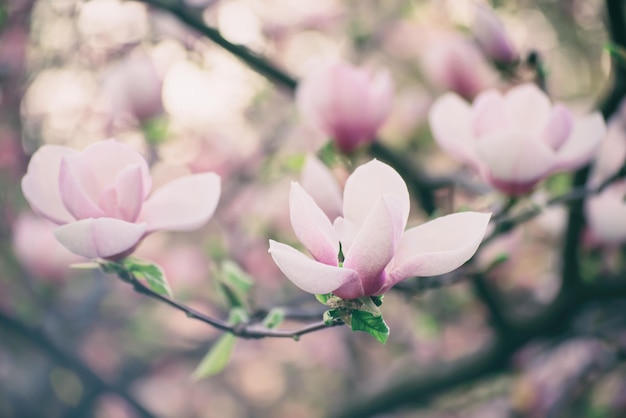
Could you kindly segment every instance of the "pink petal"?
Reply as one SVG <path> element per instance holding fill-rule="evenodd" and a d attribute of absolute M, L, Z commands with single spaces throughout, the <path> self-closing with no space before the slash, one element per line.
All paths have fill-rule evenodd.
<path fill-rule="evenodd" d="M 607 179 L 618 171 L 626 159 L 626 132 L 619 117 L 614 117 L 608 123 L 606 136 L 599 149 L 594 162 L 588 185 L 592 186 L 596 186 Z"/>
<path fill-rule="evenodd" d="M 606 125 L 601 115 L 597 112 L 579 119 L 575 122 L 571 133 L 569 137 L 559 150 L 557 154 L 557 165 L 554 170 L 567 170 L 574 169 L 588 162 L 595 154 L 602 141 L 606 134 Z"/>
<path fill-rule="evenodd" d="M 506 94 L 505 99 L 506 110 L 511 120 L 518 129 L 522 130 L 530 137 L 539 138 L 547 124 L 551 113 L 551 105 L 548 96 L 533 83 L 527 83 L 513 88 Z"/>
<path fill-rule="evenodd" d="M 324 294 L 329 293 L 348 283 L 358 283 L 358 274 L 354 270 L 323 264 L 311 259 L 289 246 L 272 240 L 269 241 L 270 246 L 269 251 L 276 264 L 289 280 L 293 282 L 299 288 L 307 292 L 315 294 Z"/>
<path fill-rule="evenodd" d="M 326 109 L 331 108 L 332 98 L 332 89 L 327 87 L 329 84 L 329 67 L 320 67 L 305 76 L 298 85 L 296 92 L 296 101 L 299 112 L 305 121 L 310 125 L 327 134 L 325 127 Z"/>
<path fill-rule="evenodd" d="M 86 148 L 80 155 L 81 160 L 90 168 L 96 178 L 97 183 L 102 191 L 107 187 L 116 183 L 119 173 L 129 166 L 136 165 L 140 167 L 144 192 L 143 199 L 145 199 L 151 190 L 151 179 L 148 166 L 144 157 L 133 148 L 127 145 L 112 139 L 95 143 Z"/>
<path fill-rule="evenodd" d="M 112 218 L 100 218 L 96 219 L 85 219 L 58 227 L 54 232 L 57 240 L 73 253 L 88 258 L 109 258 L 131 250 L 142 238 L 146 230 L 146 224 L 135 224 Z"/>
<path fill-rule="evenodd" d="M 509 128 L 511 124 L 504 105 L 504 98 L 499 91 L 492 89 L 481 93 L 476 98 L 472 106 L 472 126 L 474 135 L 477 139 L 492 132 Z"/>
<path fill-rule="evenodd" d="M 181 177 L 166 184 L 154 192 L 144 204 L 139 219 L 148 224 L 147 233 L 158 230 L 186 231 L 198 228 L 208 221 L 213 214 L 217 206 L 220 194 L 220 177 L 213 173 L 204 173 Z"/>
<path fill-rule="evenodd" d="M 542 135 L 543 141 L 551 146 L 552 149 L 556 151 L 565 143 L 571 134 L 574 123 L 574 119 L 570 111 L 564 106 L 560 104 L 556 104 L 552 110 L 548 123 Z"/>
<path fill-rule="evenodd" d="M 127 167 L 119 173 L 115 186 L 117 194 L 118 211 L 120 218 L 133 223 L 137 218 L 140 212 L 143 203 L 144 189 L 143 179 L 141 167 L 137 165 L 133 165 Z"/>
<path fill-rule="evenodd" d="M 339 239 L 330 221 L 307 192 L 297 183 L 293 182 L 291 186 L 290 199 L 290 217 L 292 226 L 296 235 L 300 241 L 317 261 L 330 265 L 338 266 Z"/>
<path fill-rule="evenodd" d="M 477 166 L 477 159 L 475 151 L 475 141 L 472 124 L 472 115 L 470 106 L 462 99 L 457 95 L 453 93 L 448 93 L 440 98 L 434 103 L 429 112 L 429 120 L 432 133 L 435 140 L 442 149 L 452 157 L 460 162 Z"/>
<path fill-rule="evenodd" d="M 63 157 L 76 152 L 68 147 L 52 145 L 44 145 L 35 152 L 31 158 L 27 171 L 21 182 L 23 194 L 35 212 L 53 222 L 57 224 L 62 224 L 74 221 L 74 218 L 64 205 L 61 196 L 59 189 L 59 174 L 61 162 Z"/>
<path fill-rule="evenodd" d="M 386 120 L 392 108 L 394 91 L 394 83 L 389 71 L 383 70 L 372 75 L 369 84 L 368 94 L 369 92 L 367 113 L 368 119 L 374 130 L 377 130 Z"/>
<path fill-rule="evenodd" d="M 521 131 L 499 131 L 486 136 L 477 145 L 477 151 L 488 171 L 489 176 L 499 181 L 522 183 L 536 181 L 546 175 L 555 164 L 556 158 L 552 150 L 542 141 L 528 137 Z"/>
<path fill-rule="evenodd" d="M 394 259 L 388 271 L 388 281 L 384 288 L 386 290 L 404 279 L 415 276 L 433 276 L 447 273 L 459 267 L 473 256 L 484 236 L 491 214 L 472 212 L 463 212 L 440 217 L 419 226 L 406 231 L 397 248 Z"/>
<path fill-rule="evenodd" d="M 383 271 L 393 257 L 398 242 L 403 232 L 404 224 L 402 203 L 399 197 L 394 195 L 384 195 L 374 206 L 356 236 L 352 245 L 345 255 L 344 267 L 357 271 L 366 295 L 372 295 L 377 294 L 384 282 Z"/>
<path fill-rule="evenodd" d="M 377 160 L 373 160 L 358 167 L 347 180 L 344 189 L 344 217 L 352 221 L 358 226 L 363 224 L 371 211 L 384 194 L 390 194 L 400 197 L 400 204 L 403 222 L 402 230 L 408 218 L 410 207 L 410 198 L 406 185 L 400 175 L 391 167 Z"/>
<path fill-rule="evenodd" d="M 334 177 L 329 169 L 318 159 L 314 155 L 309 155 L 306 159 L 302 172 L 301 181 L 302 188 L 309 194 L 328 217 L 331 221 L 342 215 L 342 202 L 341 191 L 337 181 Z"/>
<path fill-rule="evenodd" d="M 59 188 L 64 205 L 76 219 L 96 218 L 105 216 L 104 212 L 93 199 L 89 192 L 96 192 L 95 179 L 90 170 L 80 166 L 84 163 L 76 153 L 63 159 L 60 166 L 59 179 Z M 101 191 L 97 191 L 99 196 Z"/>
<path fill-rule="evenodd" d="M 609 186 L 598 195 L 590 197 L 585 203 L 585 212 L 588 223 L 595 239 L 604 244 L 619 244 L 626 241 L 626 204 L 623 199 L 626 194 L 626 184 L 623 180 Z"/>

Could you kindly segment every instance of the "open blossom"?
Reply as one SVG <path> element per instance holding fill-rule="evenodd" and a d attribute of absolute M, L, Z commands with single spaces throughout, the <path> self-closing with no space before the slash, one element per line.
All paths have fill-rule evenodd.
<path fill-rule="evenodd" d="M 393 83 L 388 71 L 380 71 L 375 73 L 343 63 L 337 63 L 317 69 L 303 79 L 297 90 L 297 102 L 301 115 L 311 124 L 333 139 L 342 152 L 351 152 L 359 145 L 373 141 L 379 129 L 385 121 L 391 110 L 393 95 Z"/>
<path fill-rule="evenodd" d="M 547 95 L 533 84 L 525 84 L 513 88 L 504 95 L 495 90 L 489 90 L 480 94 L 471 106 L 457 95 L 450 93 L 439 98 L 432 107 L 429 115 L 431 130 L 436 141 L 449 155 L 479 172 L 492 186 L 509 195 L 520 195 L 530 192 L 538 182 L 555 172 L 574 169 L 586 163 L 592 158 L 605 134 L 606 126 L 600 114 L 596 112 L 576 120 L 567 108 L 561 104 L 551 105 Z"/>
<path fill-rule="evenodd" d="M 374 160 L 356 169 L 347 180 L 343 195 L 343 215 L 331 221 L 309 194 L 296 182 L 292 183 L 290 195 L 290 217 L 292 226 L 297 237 L 313 258 L 307 256 L 290 246 L 271 240 L 269 252 L 280 269 L 295 285 L 308 292 L 318 294 L 332 293 L 344 299 L 351 299 L 382 294 L 397 283 L 410 277 L 444 274 L 457 268 L 468 260 L 475 252 L 485 233 L 490 214 L 467 212 L 444 216 L 408 230 L 404 231 L 409 216 L 410 200 L 406 185 L 397 172 L 384 163 Z"/>
<path fill-rule="evenodd" d="M 130 253 L 145 236 L 158 230 L 185 231 L 199 228 L 214 214 L 220 194 L 220 178 L 212 172 L 181 177 L 168 183 L 151 193 L 152 182 L 146 160 L 131 147 L 113 140 L 108 140 L 91 145 L 81 152 L 64 146 L 44 145 L 32 157 L 26 174 L 22 180 L 22 188 L 24 195 L 36 213 L 59 225 L 54 232 L 57 239 L 73 253 L 89 258 L 118 258 Z"/>

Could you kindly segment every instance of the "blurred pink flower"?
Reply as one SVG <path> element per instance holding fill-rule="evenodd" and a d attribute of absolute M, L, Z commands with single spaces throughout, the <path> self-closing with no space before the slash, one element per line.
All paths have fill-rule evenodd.
<path fill-rule="evenodd" d="M 69 265 L 83 261 L 84 259 L 70 252 L 55 239 L 53 232 L 55 225 L 30 213 L 21 213 L 13 224 L 12 244 L 15 255 L 23 267 L 33 275 L 39 278 L 60 282 L 67 277 L 70 271 Z"/>
<path fill-rule="evenodd" d="M 270 253 L 281 271 L 297 286 L 309 293 L 323 294 L 331 292 L 344 299 L 349 299 L 382 294 L 397 283 L 410 277 L 444 274 L 459 267 L 474 254 L 485 233 L 490 215 L 473 212 L 459 213 L 441 217 L 404 232 L 410 210 L 410 198 L 405 183 L 396 171 L 384 163 L 374 160 L 356 169 L 347 180 L 343 196 L 343 217 L 339 217 L 332 223 L 309 194 L 296 182 L 292 183 L 290 195 L 290 218 L 296 236 L 313 257 L 312 259 L 285 244 L 270 240 Z M 341 260 L 339 254 L 343 254 L 346 258 Z"/>
<path fill-rule="evenodd" d="M 604 244 L 615 245 L 626 242 L 626 203 L 624 199 L 626 195 L 626 179 L 622 178 L 612 183 L 598 194 L 589 197 L 585 202 L 585 212 L 590 233 L 588 237 L 592 245 Z M 613 117 L 609 123 L 607 135 L 602 145 L 592 168 L 588 184 L 590 189 L 596 188 L 606 180 L 617 173 L 626 160 L 626 127 L 621 117 Z"/>
<path fill-rule="evenodd" d="M 333 139 L 342 152 L 351 152 L 359 145 L 374 141 L 377 132 L 385 121 L 391 109 L 393 94 L 393 81 L 387 71 L 380 71 L 376 73 L 344 63 L 337 63 L 322 67 L 313 72 L 303 79 L 297 90 L 297 102 L 301 115 L 311 124 Z"/>
<path fill-rule="evenodd" d="M 60 226 L 53 231 L 57 239 L 67 248 L 76 254 L 89 258 L 118 258 L 129 254 L 146 235 L 158 230 L 185 231 L 199 228 L 213 215 L 220 195 L 220 179 L 215 173 L 208 173 L 185 176 L 172 181 L 150 194 L 152 183 L 146 160 L 131 147 L 113 140 L 108 140 L 91 145 L 81 152 L 63 146 L 47 145 L 40 148 L 32 157 L 26 174 L 22 180 L 22 188 L 24 195 L 35 212 Z"/>
<path fill-rule="evenodd" d="M 474 19 L 472 27 L 472 32 L 480 48 L 487 57 L 499 63 L 511 63 L 519 60 L 519 53 L 509 38 L 503 25 L 493 9 L 486 5 L 476 3 L 474 11 Z"/>
<path fill-rule="evenodd" d="M 530 192 L 538 182 L 555 172 L 574 169 L 586 163 L 592 158 L 605 134 L 606 127 L 601 115 L 597 112 L 576 120 L 567 108 L 561 104 L 551 105 L 548 96 L 532 84 L 525 84 L 513 88 L 504 95 L 495 90 L 489 90 L 480 94 L 471 106 L 456 94 L 448 93 L 437 100 L 432 107 L 429 116 L 432 133 L 437 143 L 455 159 L 470 166 L 482 175 L 487 182 L 504 193 L 511 195 L 521 195 Z"/>
<path fill-rule="evenodd" d="M 429 81 L 441 88 L 453 91 L 465 98 L 470 99 L 483 90 L 496 85 L 498 78 L 496 74 L 485 59 L 481 52 L 472 40 L 454 33 L 454 34 L 447 33 L 431 35 L 431 39 L 421 54 L 421 63 L 425 74 Z"/>

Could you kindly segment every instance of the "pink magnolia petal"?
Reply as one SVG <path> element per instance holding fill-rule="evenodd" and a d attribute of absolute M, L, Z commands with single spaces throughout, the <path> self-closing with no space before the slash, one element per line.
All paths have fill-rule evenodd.
<path fill-rule="evenodd" d="M 91 170 L 81 169 L 82 162 L 75 154 L 63 159 L 60 166 L 59 179 L 58 187 L 60 191 L 63 203 L 70 213 L 77 219 L 96 218 L 105 216 L 105 212 L 98 206 L 98 201 L 94 202 L 89 192 L 95 189 L 93 183 L 94 179 L 90 171 Z"/>
<path fill-rule="evenodd" d="M 486 136 L 477 145 L 477 151 L 486 167 L 489 175 L 498 181 L 522 183 L 537 181 L 547 174 L 555 164 L 556 158 L 555 154 L 544 142 L 528 137 L 521 131 L 499 131 Z"/>
<path fill-rule="evenodd" d="M 333 224 L 333 226 L 338 236 L 342 246 L 342 251 L 345 255 L 349 251 L 355 238 L 359 231 L 359 226 L 350 220 L 342 217 L 338 217 Z"/>
<path fill-rule="evenodd" d="M 394 195 L 384 195 L 375 205 L 361 227 L 350 248 L 345 255 L 344 267 L 357 271 L 366 295 L 374 295 L 379 291 L 384 282 L 384 277 L 381 273 L 393 258 L 396 246 L 402 235 L 404 224 L 402 203 L 399 197 Z"/>
<path fill-rule="evenodd" d="M 559 150 L 557 154 L 557 162 L 555 170 L 567 170 L 576 168 L 588 162 L 595 154 L 602 141 L 606 134 L 606 125 L 601 115 L 597 112 L 579 119 L 575 123 L 569 137 Z"/>
<path fill-rule="evenodd" d="M 472 112 L 470 107 L 464 100 L 454 93 L 448 93 L 440 98 L 434 103 L 429 112 L 429 121 L 431 130 L 434 138 L 437 143 L 444 151 L 457 160 L 462 163 L 477 166 L 477 159 L 475 151 L 475 140 L 472 123 Z"/>
<path fill-rule="evenodd" d="M 75 254 L 88 258 L 109 258 L 131 250 L 142 238 L 146 230 L 146 224 L 135 224 L 112 218 L 100 218 L 96 219 L 85 219 L 55 228 L 54 234 L 58 241 Z"/>
<path fill-rule="evenodd" d="M 122 219 L 132 222 L 136 220 L 140 212 L 143 203 L 144 187 L 141 167 L 137 165 L 133 165 L 126 168 L 120 172 L 116 181 L 115 188 L 117 196 L 118 212 L 118 216 Z"/>
<path fill-rule="evenodd" d="M 556 104 L 552 110 L 548 123 L 542 135 L 542 138 L 544 142 L 550 145 L 553 150 L 559 150 L 562 145 L 566 142 L 570 135 L 574 124 L 574 118 L 570 111 L 564 106 L 560 104 Z"/>
<path fill-rule="evenodd" d="M 330 67 L 320 67 L 307 74 L 298 85 L 296 92 L 296 101 L 300 115 L 311 126 L 327 134 L 325 125 L 326 109 L 331 108 L 332 98 L 332 89 L 328 88 L 329 82 L 328 73 Z"/>
<path fill-rule="evenodd" d="M 129 166 L 136 165 L 140 167 L 144 192 L 143 199 L 147 198 L 152 186 L 148 165 L 144 157 L 132 147 L 112 139 L 106 141 L 102 141 L 92 144 L 80 153 L 80 158 L 89 167 L 96 177 L 100 190 L 104 190 L 108 186 L 116 184 L 119 173 Z"/>
<path fill-rule="evenodd" d="M 374 73 L 371 77 L 368 93 L 369 93 L 367 110 L 368 120 L 372 126 L 373 130 L 377 130 L 386 120 L 392 108 L 394 92 L 394 83 L 389 71 L 385 70 Z"/>
<path fill-rule="evenodd" d="M 328 217 L 331 221 L 342 215 L 342 202 L 341 191 L 337 181 L 334 177 L 329 169 L 318 159 L 314 155 L 309 155 L 306 159 L 302 172 L 301 181 L 302 188 L 309 194 Z"/>
<path fill-rule="evenodd" d="M 551 105 L 548 96 L 533 83 L 527 83 L 513 88 L 505 95 L 505 106 L 510 119 L 515 125 L 515 127 L 524 131 L 528 136 L 538 138 L 546 126 L 550 117 L 551 109 Z"/>
<path fill-rule="evenodd" d="M 363 224 L 371 211 L 384 194 L 389 194 L 399 196 L 403 223 L 406 226 L 410 208 L 410 197 L 405 183 L 399 174 L 392 168 L 386 164 L 376 160 L 372 160 L 356 169 L 351 176 L 347 179 L 344 190 L 344 217 L 359 225 Z"/>
<path fill-rule="evenodd" d="M 299 240 L 317 261 L 330 265 L 338 266 L 339 239 L 330 221 L 307 192 L 298 184 L 298 183 L 293 182 L 291 186 L 290 199 L 290 220 L 295 233 Z"/>
<path fill-rule="evenodd" d="M 495 131 L 506 129 L 511 125 L 504 104 L 504 98 L 500 92 L 494 89 L 483 92 L 477 96 L 472 105 L 472 126 L 474 135 L 478 139 L 483 136 Z"/>
<path fill-rule="evenodd" d="M 291 247 L 287 245 L 271 240 L 269 242 L 270 246 L 269 251 L 276 264 L 289 280 L 301 289 L 307 292 L 315 294 L 324 294 L 332 292 L 346 284 L 358 282 L 358 275 L 356 271 L 350 269 L 327 265 L 313 260 Z"/>
<path fill-rule="evenodd" d="M 626 132 L 619 118 L 613 117 L 608 124 L 606 137 L 602 143 L 595 158 L 588 184 L 593 187 L 598 185 L 616 173 L 617 173 L 626 159 Z"/>
<path fill-rule="evenodd" d="M 201 173 L 177 178 L 158 189 L 145 201 L 139 217 L 140 222 L 145 222 L 149 225 L 147 232 L 153 232 L 158 230 L 173 231 L 189 231 L 200 227 L 209 220 L 215 211 L 220 195 L 220 177 L 214 173 Z"/>
<path fill-rule="evenodd" d="M 406 231 L 397 248 L 394 259 L 388 271 L 388 281 L 383 289 L 386 290 L 404 279 L 415 276 L 431 276 L 447 273 L 459 267 L 473 256 L 484 236 L 491 214 L 472 212 L 463 212 L 440 217 L 419 226 Z"/>
<path fill-rule="evenodd" d="M 626 204 L 623 199 L 626 194 L 626 182 L 622 180 L 611 185 L 601 192 L 601 193 L 586 200 L 585 205 L 585 212 L 589 227 L 593 234 L 594 239 L 603 244 L 619 244 L 626 241 Z"/>
<path fill-rule="evenodd" d="M 44 145 L 33 154 L 29 163 L 26 175 L 23 177 L 21 185 L 24 196 L 36 213 L 57 224 L 62 224 L 74 221 L 74 218 L 64 205 L 61 196 L 59 189 L 59 175 L 61 160 L 66 156 L 76 152 L 68 147 L 52 145 Z"/>

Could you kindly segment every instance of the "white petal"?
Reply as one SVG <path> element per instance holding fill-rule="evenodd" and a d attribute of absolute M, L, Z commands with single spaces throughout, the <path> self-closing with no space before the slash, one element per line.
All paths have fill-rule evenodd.
<path fill-rule="evenodd" d="M 269 251 L 276 264 L 289 280 L 301 289 L 307 292 L 315 294 L 324 294 L 329 293 L 348 283 L 358 282 L 358 274 L 353 270 L 324 264 L 311 259 L 293 248 L 287 245 L 271 240 Z"/>
<path fill-rule="evenodd" d="M 583 118 L 576 120 L 570 136 L 558 151 L 557 156 L 557 166 L 554 170 L 567 170 L 574 169 L 588 162 L 595 154 L 606 134 L 606 125 L 602 117 L 599 113 L 596 112 Z"/>
<path fill-rule="evenodd" d="M 303 168 L 300 182 L 303 189 L 310 195 L 331 221 L 342 215 L 342 200 L 341 191 L 338 183 L 328 168 L 318 159 L 312 155 L 308 155 Z"/>
<path fill-rule="evenodd" d="M 394 259 L 388 270 L 388 282 L 384 288 L 387 289 L 400 281 L 413 276 L 429 276 L 447 273 L 459 267 L 473 256 L 484 236 L 491 215 L 477 212 L 463 212 L 440 217 L 414 228 L 407 230 L 399 243 Z"/>

